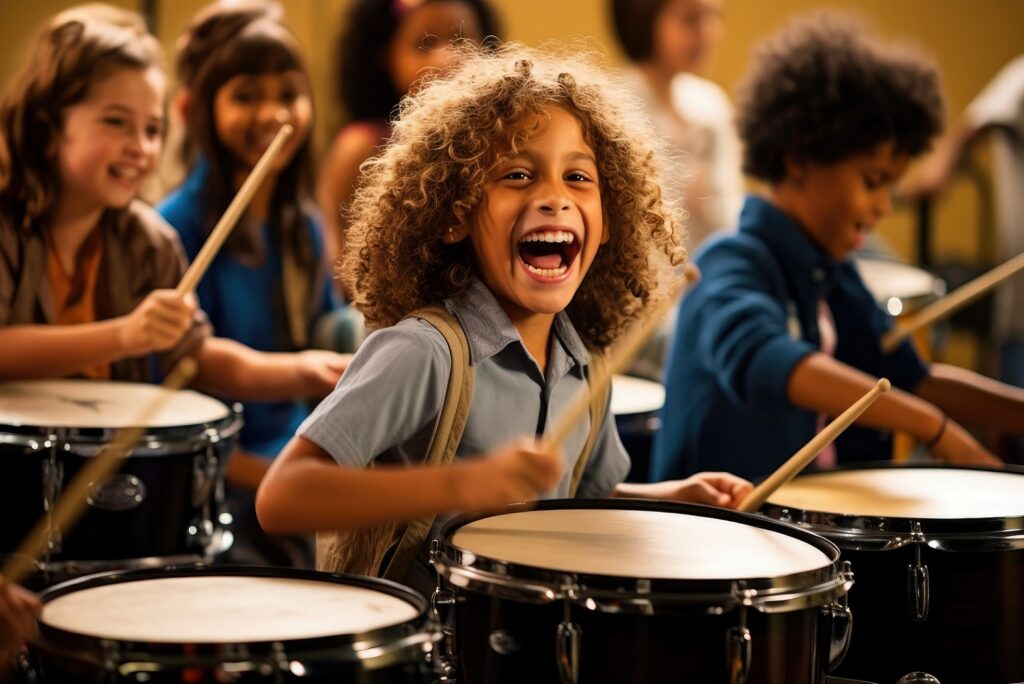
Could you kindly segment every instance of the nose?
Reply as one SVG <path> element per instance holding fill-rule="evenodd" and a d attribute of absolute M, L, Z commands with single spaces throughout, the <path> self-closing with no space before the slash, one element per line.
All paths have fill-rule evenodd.
<path fill-rule="evenodd" d="M 291 112 L 288 107 L 279 102 L 270 102 L 261 107 L 259 114 L 259 120 L 261 124 L 274 124 L 277 128 L 289 122 L 291 118 Z"/>
<path fill-rule="evenodd" d="M 543 214 L 552 216 L 557 215 L 561 212 L 570 210 L 573 206 L 571 201 L 566 194 L 553 184 L 547 183 L 538 188 L 538 191 L 532 203 L 534 209 Z"/>
<path fill-rule="evenodd" d="M 875 206 L 875 211 L 876 219 L 880 219 L 890 213 L 893 207 L 892 188 L 886 187 L 881 190 L 877 195 Z"/>

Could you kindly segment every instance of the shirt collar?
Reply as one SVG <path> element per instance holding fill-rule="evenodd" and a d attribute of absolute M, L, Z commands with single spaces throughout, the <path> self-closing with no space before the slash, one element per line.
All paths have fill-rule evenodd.
<path fill-rule="evenodd" d="M 511 344 L 516 343 L 522 346 L 520 335 L 492 293 L 480 279 L 474 277 L 467 289 L 445 301 L 445 305 L 457 318 L 465 331 L 474 366 L 496 354 Z M 553 328 L 556 337 L 577 365 L 586 365 L 589 359 L 589 352 L 579 336 L 567 314 L 563 311 L 556 315 Z"/>
<path fill-rule="evenodd" d="M 748 194 L 740 215 L 739 231 L 756 237 L 766 244 L 776 255 L 778 261 L 786 266 L 787 275 L 797 287 L 813 289 L 820 296 L 825 296 L 835 284 L 841 264 L 833 259 L 812 241 L 799 225 L 765 198 Z"/>

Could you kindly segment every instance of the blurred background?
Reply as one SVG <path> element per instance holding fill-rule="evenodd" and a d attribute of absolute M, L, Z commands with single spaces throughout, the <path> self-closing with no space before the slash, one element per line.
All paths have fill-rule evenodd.
<path fill-rule="evenodd" d="M 808 0 L 724 0 L 724 33 L 706 75 L 732 95 L 746 67 L 754 42 L 772 32 L 794 14 L 814 8 L 828 7 L 857 12 L 874 24 L 885 37 L 906 37 L 936 57 L 944 76 L 951 123 L 956 122 L 964 108 L 1001 67 L 1024 50 L 1024 3 L 1020 0 L 866 0 L 845 3 Z M 492 0 L 507 38 L 536 46 L 550 40 L 586 39 L 587 46 L 605 54 L 608 66 L 621 66 L 625 62 L 612 34 L 608 3 L 604 0 Z M 973 265 L 987 264 L 996 258 L 989 210 L 990 159 L 983 144 L 972 157 L 979 174 L 963 174 L 933 211 L 931 255 L 934 261 Z M 345 117 L 336 103 L 332 66 L 342 19 L 350 0 L 281 0 L 288 21 L 305 48 L 313 76 L 317 111 L 315 142 L 318 158 Z M 61 0 L 36 0 L 32 2 L 4 0 L 0 25 L 0 78 L 5 82 L 19 63 L 29 39 L 48 16 L 78 3 Z M 115 0 L 110 3 L 142 13 L 164 45 L 168 67 L 173 57 L 175 40 L 195 12 L 206 3 L 201 0 Z M 912 263 L 917 261 L 918 218 L 915 206 L 902 206 L 878 228 L 897 255 Z M 947 336 L 943 355 L 946 361 L 989 371 L 983 333 L 962 326 Z"/>

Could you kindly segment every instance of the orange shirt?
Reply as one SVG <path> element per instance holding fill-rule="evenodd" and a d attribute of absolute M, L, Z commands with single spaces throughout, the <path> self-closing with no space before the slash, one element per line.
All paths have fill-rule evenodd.
<path fill-rule="evenodd" d="M 71 274 L 66 273 L 60 261 L 55 245 L 48 235 L 46 241 L 47 263 L 47 273 L 53 297 L 55 317 L 54 323 L 60 325 L 70 325 L 95 322 L 95 294 L 98 274 L 103 252 L 100 230 L 96 229 L 88 236 L 79 249 L 75 259 L 74 270 Z M 109 364 L 100 364 L 85 368 L 80 373 L 86 377 L 96 379 L 111 379 L 111 370 Z"/>

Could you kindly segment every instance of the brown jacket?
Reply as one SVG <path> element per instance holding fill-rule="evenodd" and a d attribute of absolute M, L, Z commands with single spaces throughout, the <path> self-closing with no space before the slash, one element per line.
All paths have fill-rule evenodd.
<path fill-rule="evenodd" d="M 152 208 L 136 199 L 122 210 L 107 210 L 102 216 L 103 252 L 96 292 L 95 310 L 98 321 L 129 314 L 153 289 L 176 287 L 188 264 L 176 233 Z M 47 276 L 45 241 L 39 229 L 23 227 L 9 216 L 0 216 L 0 325 L 53 323 L 53 300 Z M 196 353 L 210 331 L 202 311 L 198 311 L 192 328 L 172 350 L 156 355 L 157 365 L 154 369 L 150 356 L 123 359 L 111 365 L 111 379 L 150 382 L 155 382 L 182 356 Z"/>

